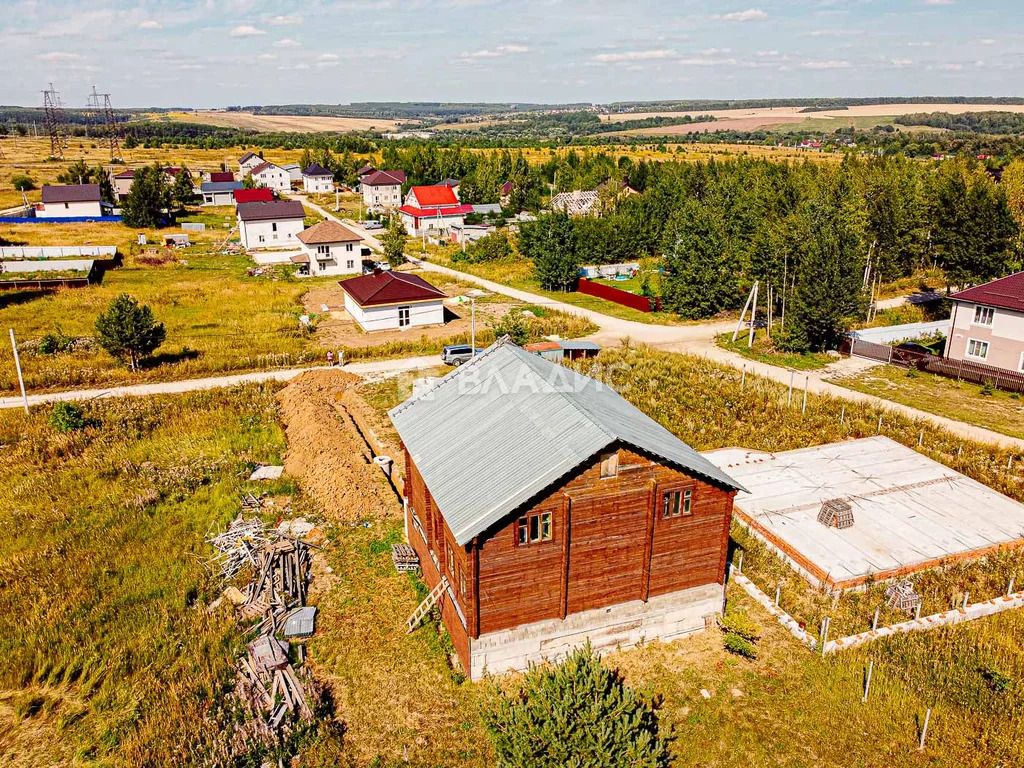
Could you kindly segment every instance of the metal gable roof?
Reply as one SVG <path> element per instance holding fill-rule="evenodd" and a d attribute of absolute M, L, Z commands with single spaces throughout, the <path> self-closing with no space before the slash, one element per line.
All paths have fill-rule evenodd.
<path fill-rule="evenodd" d="M 392 410 L 390 417 L 458 543 L 463 545 L 610 444 L 621 442 L 652 454 L 714 484 L 740 490 L 736 481 L 603 384 L 535 355 L 502 340 L 442 379 L 433 387 Z"/>

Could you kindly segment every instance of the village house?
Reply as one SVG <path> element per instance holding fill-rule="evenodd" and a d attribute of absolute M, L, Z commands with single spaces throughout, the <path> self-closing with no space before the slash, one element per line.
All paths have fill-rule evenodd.
<path fill-rule="evenodd" d="M 102 202 L 99 184 L 59 185 L 58 186 L 44 185 L 42 189 L 42 204 L 36 207 L 36 218 L 99 217 L 105 215 L 104 207 L 109 210 L 109 206 Z"/>
<path fill-rule="evenodd" d="M 597 190 L 581 190 L 570 192 L 564 192 L 554 195 L 549 203 L 552 211 L 567 213 L 570 217 L 578 217 L 598 215 L 600 211 L 599 200 L 599 194 Z"/>
<path fill-rule="evenodd" d="M 262 157 L 252 152 L 246 152 L 239 160 L 240 175 L 243 177 L 249 173 L 264 162 Z"/>
<path fill-rule="evenodd" d="M 290 190 L 291 186 L 291 180 L 288 172 L 284 169 L 269 162 L 265 161 L 252 169 L 250 174 L 255 182 L 259 185 L 267 188 L 286 192 Z"/>
<path fill-rule="evenodd" d="M 402 204 L 402 187 L 406 180 L 406 175 L 404 171 L 397 170 L 393 171 L 382 170 L 372 172 L 361 178 L 360 187 L 363 197 L 364 205 L 370 208 L 386 208 L 397 207 Z"/>
<path fill-rule="evenodd" d="M 499 192 L 499 199 L 501 207 L 507 207 L 510 203 L 511 199 L 511 195 L 515 187 L 514 183 L 511 181 L 507 181 L 501 185 Z"/>
<path fill-rule="evenodd" d="M 308 193 L 331 193 L 334 189 L 333 176 L 333 172 L 315 163 L 305 169 L 302 173 L 302 179 L 304 191 Z"/>
<path fill-rule="evenodd" d="M 163 168 L 164 182 L 169 186 L 174 186 L 178 176 L 183 170 L 179 167 L 173 167 L 169 166 Z"/>
<path fill-rule="evenodd" d="M 447 178 L 439 182 L 438 182 L 436 186 L 446 186 L 452 189 L 458 199 L 459 195 L 459 189 L 461 181 L 457 179 Z"/>
<path fill-rule="evenodd" d="M 411 188 L 403 206 L 398 210 L 408 235 L 419 236 L 427 230 L 434 230 L 439 237 L 445 236 L 452 228 L 463 228 L 465 215 L 473 212 L 472 206 L 461 204 L 454 190 L 447 186 L 417 186 Z"/>
<path fill-rule="evenodd" d="M 227 171 L 214 171 L 203 174 L 203 180 L 211 182 L 228 182 L 235 181 L 235 176 L 233 172 Z"/>
<path fill-rule="evenodd" d="M 402 329 L 444 323 L 444 305 L 445 293 L 418 276 L 391 270 L 376 270 L 369 274 L 339 282 L 345 294 L 345 309 L 365 331 Z"/>
<path fill-rule="evenodd" d="M 441 614 L 464 670 L 472 680 L 560 658 L 588 641 L 597 649 L 631 646 L 651 640 L 669 641 L 706 629 L 723 611 L 725 573 L 733 499 L 741 485 L 602 383 L 501 340 L 389 413 L 405 450 L 405 516 L 407 540 L 417 553 L 427 587 L 439 596 Z"/>
<path fill-rule="evenodd" d="M 235 203 L 234 195 L 235 191 L 243 189 L 243 183 L 235 181 L 213 181 L 209 182 L 203 182 L 200 186 L 200 193 L 203 198 L 203 206 L 222 206 L 231 205 Z"/>
<path fill-rule="evenodd" d="M 245 249 L 258 249 L 294 247 L 299 244 L 298 235 L 303 231 L 305 213 L 302 205 L 299 201 L 283 200 L 238 203 L 236 213 L 241 243 Z"/>
<path fill-rule="evenodd" d="M 290 186 L 296 186 L 302 183 L 303 179 L 303 172 L 300 165 L 296 164 L 288 164 L 280 166 L 288 175 Z"/>
<path fill-rule="evenodd" d="M 112 184 L 114 188 L 115 195 L 118 200 L 124 199 L 129 193 L 134 181 L 135 169 L 125 169 L 111 176 Z"/>
<path fill-rule="evenodd" d="M 324 220 L 298 234 L 303 253 L 291 259 L 295 263 L 306 266 L 305 273 L 319 276 L 330 276 L 348 274 L 359 274 L 362 270 L 362 238 L 350 230 L 334 220 Z"/>
<path fill-rule="evenodd" d="M 1020 272 L 955 293 L 951 297 L 953 304 L 950 333 L 944 355 L 950 359 L 978 363 L 1019 373 L 1024 372 L 1024 272 Z"/>

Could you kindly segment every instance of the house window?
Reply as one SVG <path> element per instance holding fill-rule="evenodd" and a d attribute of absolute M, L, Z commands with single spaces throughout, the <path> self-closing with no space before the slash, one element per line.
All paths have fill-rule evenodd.
<path fill-rule="evenodd" d="M 667 519 L 680 516 L 680 515 L 687 516 L 692 513 L 692 490 L 676 490 L 664 493 L 662 499 L 662 518 Z"/>
<path fill-rule="evenodd" d="M 352 252 L 353 248 L 353 245 L 350 243 L 346 245 L 346 249 L 348 252 Z"/>
<path fill-rule="evenodd" d="M 325 271 L 326 269 L 326 262 L 322 261 L 318 261 L 318 267 L 320 271 Z"/>
<path fill-rule="evenodd" d="M 517 544 L 524 545 L 543 542 L 552 540 L 552 512 L 544 512 L 525 516 L 517 520 Z"/>
<path fill-rule="evenodd" d="M 600 476 L 602 479 L 616 477 L 618 469 L 618 451 L 603 454 L 601 458 L 601 471 Z"/>
<path fill-rule="evenodd" d="M 406 327 L 410 325 L 410 307 L 406 306 L 407 307 L 399 307 L 398 312 L 398 319 L 399 327 Z"/>
<path fill-rule="evenodd" d="M 258 238 L 259 238 L 259 242 L 265 242 L 265 238 L 264 235 L 259 235 Z"/>
<path fill-rule="evenodd" d="M 460 566 L 458 570 L 458 585 L 460 597 L 465 600 L 467 596 L 467 591 L 465 575 L 463 568 Z"/>
<path fill-rule="evenodd" d="M 455 567 L 454 550 L 450 543 L 446 542 L 446 552 L 448 573 L 454 577 L 455 571 Z"/>
<path fill-rule="evenodd" d="M 276 222 L 272 222 L 272 231 L 275 232 L 277 231 L 277 224 Z"/>
<path fill-rule="evenodd" d="M 982 360 L 986 359 L 989 347 L 989 343 L 972 339 L 969 339 L 966 353 L 967 357 L 971 357 Z"/>
<path fill-rule="evenodd" d="M 1017 369 L 1021 372 L 1024 372 L 1024 352 L 1022 352 L 1021 355 L 1019 365 L 1019 369 Z"/>
<path fill-rule="evenodd" d="M 987 307 L 976 305 L 975 310 L 973 324 L 987 326 L 993 326 L 994 310 L 992 307 Z"/>
<path fill-rule="evenodd" d="M 354 269 L 354 264 L 355 264 L 354 260 L 348 260 L 346 261 L 347 269 Z"/>

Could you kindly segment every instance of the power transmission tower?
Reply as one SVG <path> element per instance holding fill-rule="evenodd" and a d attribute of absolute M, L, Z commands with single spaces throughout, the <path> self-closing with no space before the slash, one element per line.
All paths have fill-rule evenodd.
<path fill-rule="evenodd" d="M 49 135 L 51 146 L 51 156 L 60 159 L 64 159 L 64 149 L 67 145 L 66 137 L 63 133 L 64 117 L 59 96 L 51 82 L 49 89 L 44 91 L 44 107 L 46 127 Z"/>
<path fill-rule="evenodd" d="M 87 98 L 87 106 L 91 110 L 98 127 L 98 137 L 109 145 L 111 162 L 124 162 L 120 146 L 120 130 L 114 115 L 110 99 L 110 94 L 99 94 L 93 85 L 92 92 Z"/>

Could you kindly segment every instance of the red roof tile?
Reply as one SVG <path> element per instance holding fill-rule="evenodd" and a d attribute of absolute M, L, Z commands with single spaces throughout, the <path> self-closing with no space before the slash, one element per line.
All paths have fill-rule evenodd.
<path fill-rule="evenodd" d="M 340 282 L 339 284 L 361 307 L 403 303 L 446 298 L 446 294 L 418 276 L 391 270 L 370 274 Z"/>
<path fill-rule="evenodd" d="M 1024 270 L 990 282 L 961 291 L 952 295 L 952 300 L 984 304 L 988 306 L 1013 310 L 1019 312 L 1024 312 Z"/>
<path fill-rule="evenodd" d="M 448 186 L 415 186 L 410 190 L 410 194 L 414 197 L 419 207 L 450 206 L 458 206 L 459 202 L 458 198 L 452 188 Z"/>
<path fill-rule="evenodd" d="M 233 191 L 234 198 L 236 203 L 262 202 L 266 202 L 274 200 L 273 190 L 265 188 L 258 188 L 254 189 L 239 189 Z"/>
<path fill-rule="evenodd" d="M 424 209 L 409 205 L 404 205 L 398 209 L 400 213 L 404 213 L 419 218 L 428 218 L 432 217 L 464 216 L 474 212 L 473 206 L 468 205 L 441 206 L 432 208 Z"/>
<path fill-rule="evenodd" d="M 230 182 L 235 180 L 233 172 L 223 171 L 225 172 L 210 172 L 210 182 Z"/>

